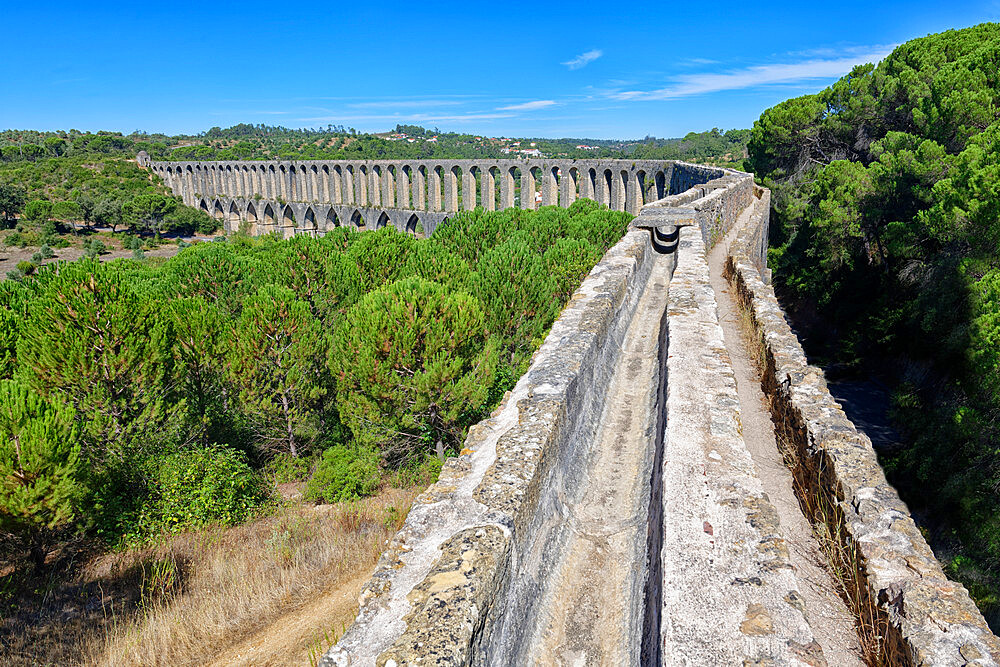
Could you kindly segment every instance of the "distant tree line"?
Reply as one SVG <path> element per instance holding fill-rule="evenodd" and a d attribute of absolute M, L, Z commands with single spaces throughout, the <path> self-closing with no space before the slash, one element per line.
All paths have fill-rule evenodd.
<path fill-rule="evenodd" d="M 134 232 L 162 233 L 167 232 L 192 233 L 212 233 L 217 227 L 217 221 L 204 212 L 184 205 L 163 183 L 159 177 L 120 157 L 86 154 L 0 164 L 0 228 L 12 226 L 16 217 L 23 213 L 18 230 L 20 239 L 51 244 L 53 235 L 59 233 L 64 225 L 73 230 L 97 225 L 110 227 L 114 231 L 125 229 Z M 7 245 L 17 245 L 7 237 Z"/>

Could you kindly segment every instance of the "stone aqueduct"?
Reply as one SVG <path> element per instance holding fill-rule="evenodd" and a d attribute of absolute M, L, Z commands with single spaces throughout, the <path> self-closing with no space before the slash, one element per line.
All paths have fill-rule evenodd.
<path fill-rule="evenodd" d="M 283 236 L 322 233 L 334 227 L 347 225 L 360 229 L 376 229 L 389 224 L 404 232 L 429 234 L 452 213 L 480 207 L 489 211 L 555 205 L 567 207 L 580 198 L 591 198 L 613 209 L 637 214 L 645 203 L 662 198 L 672 191 L 683 191 L 697 175 L 689 170 L 675 170 L 672 161 L 511 159 L 507 160 L 225 161 L 168 162 L 151 160 L 146 153 L 139 154 L 139 165 L 150 168 L 189 206 L 198 207 L 220 220 L 227 231 L 235 231 L 242 225 L 253 236 L 277 231 Z"/>
<path fill-rule="evenodd" d="M 625 236 L 594 267 L 549 332 L 526 372 L 492 415 L 470 429 L 460 456 L 447 459 L 438 481 L 420 495 L 361 591 L 357 618 L 318 662 L 321 667 L 429 665 L 497 666 L 516 665 L 858 665 L 858 656 L 828 640 L 829 616 L 799 566 L 808 536 L 791 531 L 767 493 L 782 490 L 762 481 L 751 446 L 761 446 L 743 422 L 744 404 L 720 317 L 718 299 L 734 299 L 763 355 L 760 387 L 778 433 L 795 452 L 793 508 L 830 538 L 854 627 L 870 644 L 869 664 L 1000 666 L 1000 644 L 963 586 L 949 579 L 883 472 L 867 435 L 857 430 L 830 393 L 821 370 L 810 365 L 773 292 L 766 263 L 770 192 L 755 185 L 750 174 L 681 163 L 612 160 L 152 162 L 142 153 L 139 162 L 161 176 L 183 200 L 251 233 L 319 234 L 339 224 L 365 230 L 390 225 L 407 232 L 429 234 L 448 216 L 465 209 L 534 208 L 538 183 L 542 204 L 567 206 L 582 196 L 637 214 Z M 726 263 L 710 270 L 709 252 Z"/>

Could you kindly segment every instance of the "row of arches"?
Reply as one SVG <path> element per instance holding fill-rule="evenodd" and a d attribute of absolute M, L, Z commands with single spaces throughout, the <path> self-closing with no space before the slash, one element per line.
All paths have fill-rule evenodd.
<path fill-rule="evenodd" d="M 222 227 L 228 232 L 242 231 L 254 236 L 277 232 L 284 239 L 301 234 L 315 236 L 345 225 L 357 231 L 393 226 L 401 231 L 417 236 L 429 235 L 437 226 L 448 219 L 445 215 L 422 215 L 418 212 L 351 207 L 325 206 L 314 206 L 307 204 L 282 203 L 275 200 L 233 200 L 218 198 L 199 198 L 197 206 L 220 222 Z"/>
<path fill-rule="evenodd" d="M 303 164 L 270 162 L 254 163 L 153 163 L 152 167 L 176 193 L 191 201 L 199 197 L 261 198 L 284 202 L 308 202 L 436 212 L 470 210 L 480 206 L 488 210 L 501 210 L 514 207 L 529 209 L 549 205 L 568 206 L 581 197 L 593 199 L 613 209 L 637 213 L 643 204 L 669 195 L 671 163 L 630 163 L 609 160 L 599 164 L 555 163 L 540 161 L 499 161 L 495 163 L 427 164 L 391 163 L 319 163 Z"/>

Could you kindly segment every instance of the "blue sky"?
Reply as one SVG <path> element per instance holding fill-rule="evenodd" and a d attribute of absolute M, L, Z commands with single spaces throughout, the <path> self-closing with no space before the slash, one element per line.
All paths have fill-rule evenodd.
<path fill-rule="evenodd" d="M 7 36 L 0 59 L 0 128 L 194 132 L 242 122 L 316 128 L 330 123 L 375 132 L 404 122 L 487 135 L 614 138 L 681 136 L 689 131 L 750 126 L 764 109 L 784 99 L 823 88 L 858 63 L 876 61 L 898 43 L 931 33 L 1000 19 L 1000 2 L 953 2 L 717 3 L 593 2 L 476 2 L 442 3 L 345 2 L 133 3 L 0 1 Z"/>

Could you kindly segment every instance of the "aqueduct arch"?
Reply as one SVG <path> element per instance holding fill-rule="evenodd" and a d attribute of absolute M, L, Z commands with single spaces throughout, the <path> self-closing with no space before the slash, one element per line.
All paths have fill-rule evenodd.
<path fill-rule="evenodd" d="M 178 197 L 224 222 L 228 230 L 246 229 L 251 233 L 318 233 L 347 223 L 358 230 L 392 225 L 404 232 L 420 228 L 428 235 L 454 213 L 479 207 L 487 210 L 532 209 L 542 206 L 570 207 L 578 199 L 591 199 L 616 210 L 638 213 L 645 203 L 662 198 L 704 176 L 708 168 L 689 164 L 678 170 L 674 161 L 593 159 L 413 160 L 333 160 L 284 161 L 156 162 L 145 156 L 139 163 L 158 174 Z"/>

